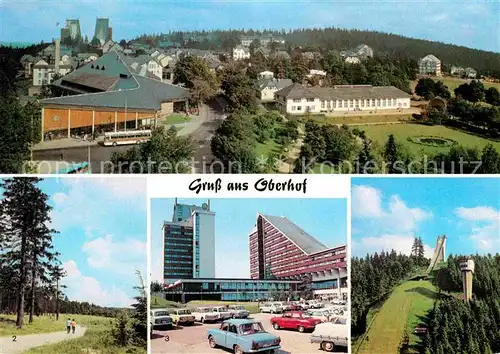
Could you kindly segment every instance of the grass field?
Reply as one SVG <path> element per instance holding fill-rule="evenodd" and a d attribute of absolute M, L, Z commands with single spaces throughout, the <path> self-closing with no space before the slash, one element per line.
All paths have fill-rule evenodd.
<path fill-rule="evenodd" d="M 176 302 L 167 300 L 158 296 L 151 296 L 151 302 L 150 307 L 153 308 L 166 308 L 179 307 L 183 307 L 182 305 Z"/>
<path fill-rule="evenodd" d="M 251 313 L 258 313 L 259 311 L 259 306 L 258 302 L 239 302 L 239 303 L 232 301 L 223 301 L 198 300 L 194 301 L 188 302 L 187 306 L 191 308 L 194 307 L 206 305 L 208 306 L 213 305 L 221 305 L 225 306 L 235 304 L 244 306 L 246 310 L 250 312 Z"/>
<path fill-rule="evenodd" d="M 165 124 L 179 124 L 183 123 L 188 122 L 192 119 L 191 118 L 190 116 L 175 114 L 168 116 L 165 122 Z"/>
<path fill-rule="evenodd" d="M 279 155 L 281 152 L 281 146 L 273 139 L 269 139 L 264 143 L 260 143 L 258 142 L 256 146 L 256 154 L 258 157 L 263 156 L 268 156 L 273 153 L 274 154 Z"/>
<path fill-rule="evenodd" d="M 90 327 L 95 326 L 99 326 L 104 323 L 109 324 L 112 320 L 111 318 L 83 315 L 60 314 L 58 322 L 54 317 L 44 316 L 34 317 L 33 323 L 29 324 L 28 321 L 28 316 L 24 316 L 24 324 L 22 329 L 17 329 L 15 325 L 16 315 L 0 315 L 0 336 L 33 334 L 60 331 L 65 330 L 65 322 L 68 317 L 75 320 L 78 326 Z"/>
<path fill-rule="evenodd" d="M 393 292 L 381 307 L 374 320 L 370 328 L 364 341 L 358 351 L 353 353 L 363 354 L 374 353 L 396 353 L 401 340 L 404 334 L 406 328 L 410 332 L 421 323 L 421 319 L 427 312 L 431 310 L 436 296 L 435 288 L 430 282 L 423 280 L 419 281 L 408 281 L 395 288 Z M 410 344 L 415 345 L 419 338 L 411 334 L 410 337 Z"/>
<path fill-rule="evenodd" d="M 497 150 L 500 150 L 500 142 L 490 140 L 443 126 L 429 126 L 418 124 L 409 123 L 407 124 L 369 125 L 362 125 L 357 128 L 364 130 L 369 138 L 376 142 L 378 146 L 383 147 L 387 141 L 389 135 L 393 134 L 397 142 L 405 145 L 408 150 L 416 154 L 421 151 L 427 154 L 434 154 L 438 152 L 445 152 L 449 151 L 450 147 L 435 147 L 413 143 L 407 140 L 408 137 L 429 136 L 441 137 L 451 139 L 455 141 L 459 144 L 468 147 L 476 147 L 482 149 L 489 143 L 493 144 Z"/>

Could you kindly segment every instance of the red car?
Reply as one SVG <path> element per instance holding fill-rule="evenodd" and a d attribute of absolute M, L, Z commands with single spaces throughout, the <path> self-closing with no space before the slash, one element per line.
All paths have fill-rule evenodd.
<path fill-rule="evenodd" d="M 301 312 L 290 312 L 286 312 L 281 316 L 277 317 L 273 317 L 270 321 L 275 330 L 284 329 L 296 329 L 302 333 L 306 330 L 314 330 L 315 326 L 321 322 L 321 320 L 313 318 L 310 316 Z"/>

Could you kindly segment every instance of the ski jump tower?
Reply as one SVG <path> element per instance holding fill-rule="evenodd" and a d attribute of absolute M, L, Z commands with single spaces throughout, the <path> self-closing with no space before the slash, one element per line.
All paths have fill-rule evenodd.
<path fill-rule="evenodd" d="M 436 266 L 436 265 L 445 260 L 445 256 L 446 240 L 447 239 L 446 235 L 440 235 L 442 236 L 438 236 L 431 261 L 427 270 L 427 273 L 430 273 Z"/>
<path fill-rule="evenodd" d="M 470 257 L 465 257 L 460 260 L 460 269 L 463 275 L 463 286 L 464 298 L 464 302 L 468 303 L 472 298 L 472 287 L 474 268 L 474 260 Z"/>

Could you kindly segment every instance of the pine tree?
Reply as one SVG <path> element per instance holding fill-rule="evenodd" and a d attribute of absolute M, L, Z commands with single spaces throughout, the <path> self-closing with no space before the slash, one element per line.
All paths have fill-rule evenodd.
<path fill-rule="evenodd" d="M 398 173 L 398 170 L 396 168 L 396 163 L 398 160 L 399 156 L 398 152 L 398 148 L 396 144 L 395 139 L 393 134 L 390 134 L 387 142 L 385 146 L 384 155 L 388 169 L 387 173 L 392 174 Z"/>
<path fill-rule="evenodd" d="M 132 306 L 135 310 L 132 316 L 133 321 L 132 328 L 135 334 L 135 339 L 138 344 L 142 344 L 147 341 L 147 300 L 146 287 L 143 280 L 140 271 L 135 271 L 139 279 L 139 285 L 134 288 L 140 293 L 134 297 L 135 301 L 136 301 Z"/>

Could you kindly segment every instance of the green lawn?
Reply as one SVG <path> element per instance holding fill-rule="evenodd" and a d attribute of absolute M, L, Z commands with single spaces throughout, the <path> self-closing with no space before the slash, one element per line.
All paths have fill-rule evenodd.
<path fill-rule="evenodd" d="M 450 76 L 446 76 L 444 77 L 432 77 L 433 80 L 438 81 L 443 81 L 444 85 L 446 85 L 448 88 L 452 96 L 454 96 L 454 89 L 464 83 L 472 81 L 470 79 L 468 80 Z M 484 81 L 482 81 L 483 85 L 487 89 L 490 87 L 494 87 L 500 90 L 500 83 L 496 83 Z M 413 84 L 412 88 L 413 88 L 417 85 L 418 80 L 413 82 Z"/>
<path fill-rule="evenodd" d="M 24 324 L 22 329 L 17 329 L 15 325 L 16 315 L 0 315 L 0 336 L 6 336 L 14 334 L 19 335 L 32 334 L 50 332 L 65 330 L 65 322 L 68 317 L 75 320 L 77 325 L 86 327 L 99 326 L 103 324 L 107 325 L 114 319 L 95 316 L 64 314 L 60 314 L 58 322 L 54 317 L 44 316 L 34 317 L 33 323 L 29 324 L 28 321 L 28 316 L 24 316 Z"/>
<path fill-rule="evenodd" d="M 258 313 L 259 311 L 259 303 L 257 302 L 240 302 L 238 303 L 233 301 L 201 300 L 196 300 L 194 301 L 188 302 L 187 306 L 191 308 L 205 305 L 208 306 L 213 305 L 217 305 L 226 306 L 234 304 L 241 305 L 245 307 L 245 309 L 251 313 Z"/>
<path fill-rule="evenodd" d="M 165 124 L 179 124 L 183 123 L 188 122 L 192 119 L 191 118 L 190 116 L 175 114 L 168 116 L 165 122 Z"/>
<path fill-rule="evenodd" d="M 384 303 L 377 314 L 369 330 L 365 339 L 357 353 L 396 353 L 401 340 L 406 330 L 410 333 L 410 345 L 417 345 L 418 337 L 412 334 L 413 330 L 422 322 L 421 317 L 426 315 L 432 308 L 437 294 L 433 285 L 429 282 L 425 280 L 419 281 L 408 281 L 398 286 Z"/>
<path fill-rule="evenodd" d="M 179 307 L 183 307 L 182 305 L 176 302 L 172 301 L 166 300 L 163 298 L 156 296 L 152 296 L 151 299 L 151 308 L 166 308 Z"/>
<path fill-rule="evenodd" d="M 269 139 L 264 143 L 260 143 L 258 142 L 256 146 L 256 155 L 260 157 L 261 156 L 268 156 L 272 153 L 276 154 L 278 156 L 281 151 L 281 146 L 273 139 Z"/>
<path fill-rule="evenodd" d="M 413 143 L 407 140 L 408 137 L 429 136 L 441 137 L 451 139 L 455 141 L 459 144 L 468 147 L 477 147 L 482 150 L 487 143 L 492 143 L 498 151 L 500 148 L 500 142 L 490 140 L 443 126 L 429 126 L 418 124 L 409 123 L 407 124 L 369 125 L 362 125 L 357 128 L 366 132 L 367 136 L 378 144 L 378 146 L 384 146 L 390 134 L 394 135 L 397 142 L 404 144 L 408 149 L 415 154 L 421 151 L 427 154 L 434 154 L 438 152 L 445 152 L 449 151 L 450 147 L 435 147 Z"/>

